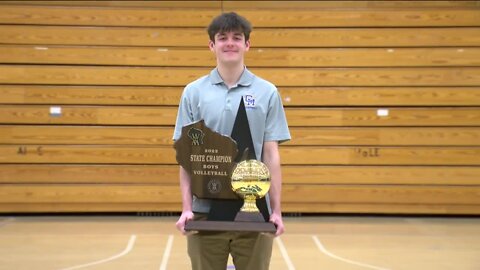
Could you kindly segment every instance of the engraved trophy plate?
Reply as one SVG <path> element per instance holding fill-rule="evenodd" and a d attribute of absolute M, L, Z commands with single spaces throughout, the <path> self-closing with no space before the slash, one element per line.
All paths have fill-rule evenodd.
<path fill-rule="evenodd" d="M 192 193 L 200 198 L 221 199 L 236 199 L 238 198 L 231 189 L 230 180 L 230 176 L 234 166 L 234 160 L 237 155 L 238 151 L 236 143 L 230 137 L 222 135 L 209 129 L 205 124 L 203 120 L 188 125 L 182 128 L 182 136 L 175 142 L 174 147 L 176 150 L 176 157 L 177 161 L 189 174 L 191 178 L 191 185 Z"/>

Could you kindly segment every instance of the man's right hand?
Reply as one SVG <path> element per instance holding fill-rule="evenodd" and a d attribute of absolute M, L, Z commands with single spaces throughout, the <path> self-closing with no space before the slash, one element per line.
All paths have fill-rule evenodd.
<path fill-rule="evenodd" d="M 189 232 L 185 231 L 185 225 L 189 220 L 193 220 L 194 215 L 192 211 L 183 211 L 181 215 L 176 223 L 176 228 L 184 235 L 186 235 L 192 232 Z"/>

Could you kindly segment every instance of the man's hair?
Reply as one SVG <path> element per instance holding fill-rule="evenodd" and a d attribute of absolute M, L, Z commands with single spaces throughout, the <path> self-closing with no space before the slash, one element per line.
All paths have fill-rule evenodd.
<path fill-rule="evenodd" d="M 248 41 L 250 34 L 252 30 L 252 26 L 248 20 L 234 12 L 228 13 L 223 13 L 212 20 L 211 24 L 209 25 L 207 30 L 209 37 L 212 42 L 215 42 L 215 35 L 218 33 L 234 32 L 237 31 L 243 33 L 246 41 Z"/>

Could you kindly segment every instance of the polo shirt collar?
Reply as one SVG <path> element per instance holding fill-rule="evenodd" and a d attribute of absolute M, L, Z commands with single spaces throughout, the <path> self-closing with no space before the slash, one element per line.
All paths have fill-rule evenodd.
<path fill-rule="evenodd" d="M 251 72 L 245 67 L 240 78 L 237 83 L 237 85 L 246 86 L 248 86 L 252 84 L 255 75 Z M 210 72 L 210 80 L 212 84 L 217 84 L 222 83 L 224 82 L 219 73 L 217 67 Z"/>

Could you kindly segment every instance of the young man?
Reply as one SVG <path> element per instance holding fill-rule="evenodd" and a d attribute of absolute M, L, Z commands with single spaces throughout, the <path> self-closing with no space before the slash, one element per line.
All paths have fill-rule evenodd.
<path fill-rule="evenodd" d="M 244 55 L 250 48 L 249 38 L 252 26 L 246 19 L 233 12 L 222 14 L 214 19 L 208 28 L 210 50 L 216 55 L 217 65 L 209 74 L 187 85 L 180 101 L 174 136 L 174 140 L 179 140 L 183 126 L 203 119 L 207 127 L 221 134 L 230 136 L 232 131 L 240 101 L 243 97 L 257 159 L 266 164 L 271 174 L 271 186 L 267 200 L 270 212 L 270 221 L 277 226 L 276 237 L 284 232 L 280 202 L 282 181 L 278 143 L 291 139 L 289 132 L 280 96 L 275 86 L 251 73 L 244 65 Z M 187 235 L 188 250 L 193 270 L 225 270 L 229 254 L 231 254 L 237 270 L 257 270 L 268 269 L 272 250 L 273 236 L 261 233 L 219 232 L 201 233 Z M 192 196 L 190 178 L 186 171 L 180 166 L 180 183 L 183 207 L 181 215 L 175 226 L 185 235 L 184 225 L 189 219 L 205 219 L 212 201 Z"/>

